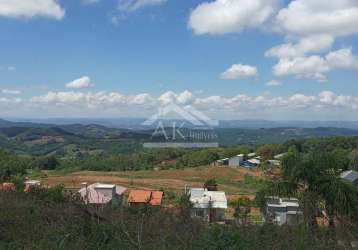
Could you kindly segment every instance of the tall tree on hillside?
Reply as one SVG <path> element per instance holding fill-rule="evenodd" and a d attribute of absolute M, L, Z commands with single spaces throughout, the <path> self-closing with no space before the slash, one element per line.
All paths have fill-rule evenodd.
<path fill-rule="evenodd" d="M 258 156 L 259 154 L 263 159 L 264 160 L 268 160 L 273 159 L 274 155 L 279 154 L 281 150 L 281 145 L 277 145 L 273 144 L 272 145 L 268 144 L 261 146 L 257 149 Z"/>
<path fill-rule="evenodd" d="M 13 176 L 17 175 L 21 175 L 25 174 L 27 166 L 27 161 L 26 163 L 25 159 L 21 159 L 5 151 L 1 150 L 0 151 L 0 181 L 9 181 Z"/>

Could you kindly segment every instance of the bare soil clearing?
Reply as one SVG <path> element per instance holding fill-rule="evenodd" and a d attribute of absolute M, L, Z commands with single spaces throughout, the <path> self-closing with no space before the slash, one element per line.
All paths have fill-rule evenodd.
<path fill-rule="evenodd" d="M 197 187 L 201 187 L 206 180 L 215 178 L 219 184 L 219 189 L 225 191 L 229 195 L 236 195 L 245 194 L 250 195 L 254 194 L 257 190 L 251 186 L 246 188 L 245 183 L 245 174 L 256 178 L 261 179 L 265 178 L 261 170 L 257 169 L 251 169 L 227 167 L 201 167 L 199 168 L 193 168 L 166 170 L 154 171 L 156 170 L 140 171 L 112 172 L 100 172 L 86 171 L 76 172 L 65 175 L 59 175 L 51 171 L 47 172 L 48 176 L 42 179 L 45 185 L 53 186 L 59 184 L 63 184 L 68 188 L 79 188 L 82 182 L 94 183 L 95 182 L 112 183 L 125 186 L 129 188 L 136 188 L 152 190 L 153 189 L 159 189 L 170 190 L 178 193 L 183 191 L 185 186 Z"/>

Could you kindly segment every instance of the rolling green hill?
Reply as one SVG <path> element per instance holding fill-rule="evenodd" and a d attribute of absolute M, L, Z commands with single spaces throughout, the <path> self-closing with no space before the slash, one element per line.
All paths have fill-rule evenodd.
<path fill-rule="evenodd" d="M 55 125 L 31 123 L 11 122 L 4 120 L 0 120 L 0 147 L 23 156 L 44 156 L 53 155 L 63 158 L 82 158 L 89 155 L 117 155 L 141 151 L 143 142 L 147 142 L 153 139 L 151 136 L 153 130 L 149 130 L 145 131 L 141 130 L 136 131 L 127 129 L 110 128 L 100 125 L 93 124 L 87 125 L 78 124 L 66 125 Z M 346 136 L 358 136 L 358 130 L 353 130 L 341 128 L 279 128 L 257 129 L 229 128 L 219 128 L 214 131 L 217 135 L 217 140 L 221 146 L 238 145 L 254 145 L 272 143 L 283 143 L 291 139 L 303 139 L 319 137 Z M 155 139 L 161 141 L 163 138 Z"/>

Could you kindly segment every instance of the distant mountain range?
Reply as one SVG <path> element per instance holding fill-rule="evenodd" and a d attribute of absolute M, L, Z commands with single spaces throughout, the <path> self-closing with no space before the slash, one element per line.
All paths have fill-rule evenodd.
<path fill-rule="evenodd" d="M 281 128 L 285 127 L 308 128 L 320 128 L 324 127 L 329 128 L 337 128 L 358 129 L 358 121 L 306 121 L 284 120 L 280 121 L 260 120 L 220 120 L 218 128 L 249 128 L 253 129 L 266 128 Z M 2 122 L 9 123 L 9 121 L 18 123 L 19 122 L 25 125 L 37 124 L 47 125 L 45 124 L 58 125 L 79 124 L 86 125 L 95 124 L 113 128 L 132 129 L 136 130 L 139 129 L 149 129 L 141 124 L 147 119 L 143 118 L 59 118 L 37 119 L 12 118 L 7 121 L 0 122 L 0 127 Z M 174 121 L 178 124 L 185 122 L 185 126 L 190 126 L 190 122 L 186 122 L 181 120 L 164 120 L 164 125 L 169 125 Z"/>
<path fill-rule="evenodd" d="M 101 124 L 93 124 L 96 120 L 62 120 L 58 123 L 50 123 L 51 119 L 46 122 L 38 123 L 38 120 L 16 121 L 11 121 L 0 119 L 0 147 L 20 155 L 31 155 L 35 156 L 48 155 L 54 155 L 64 158 L 79 158 L 91 155 L 115 155 L 131 153 L 142 149 L 143 143 L 153 140 L 152 133 L 154 132 L 154 128 L 139 126 L 137 122 L 130 120 L 120 123 L 120 120 L 102 121 Z M 270 143 L 283 143 L 291 139 L 304 139 L 316 137 L 349 136 L 358 136 L 358 129 L 330 127 L 307 127 L 320 123 L 305 123 L 306 127 L 293 126 L 283 126 L 286 125 L 294 125 L 290 123 L 259 121 L 224 121 L 220 127 L 213 130 L 217 136 L 217 141 L 221 146 L 236 145 L 254 145 Z M 128 124 L 122 128 L 108 125 L 109 124 Z M 347 126 L 353 127 L 354 123 L 343 123 Z M 70 121 L 78 122 L 70 125 Z M 332 125 L 335 123 L 324 123 L 327 125 Z M 170 120 L 164 123 L 170 124 Z M 166 130 L 171 131 L 171 127 Z"/>

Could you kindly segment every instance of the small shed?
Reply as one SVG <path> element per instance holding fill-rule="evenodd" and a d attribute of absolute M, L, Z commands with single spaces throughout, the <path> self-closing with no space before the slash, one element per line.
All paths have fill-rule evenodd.
<path fill-rule="evenodd" d="M 242 154 L 240 154 L 229 158 L 228 161 L 228 165 L 231 166 L 240 166 L 241 164 L 244 160 L 244 155 Z"/>

